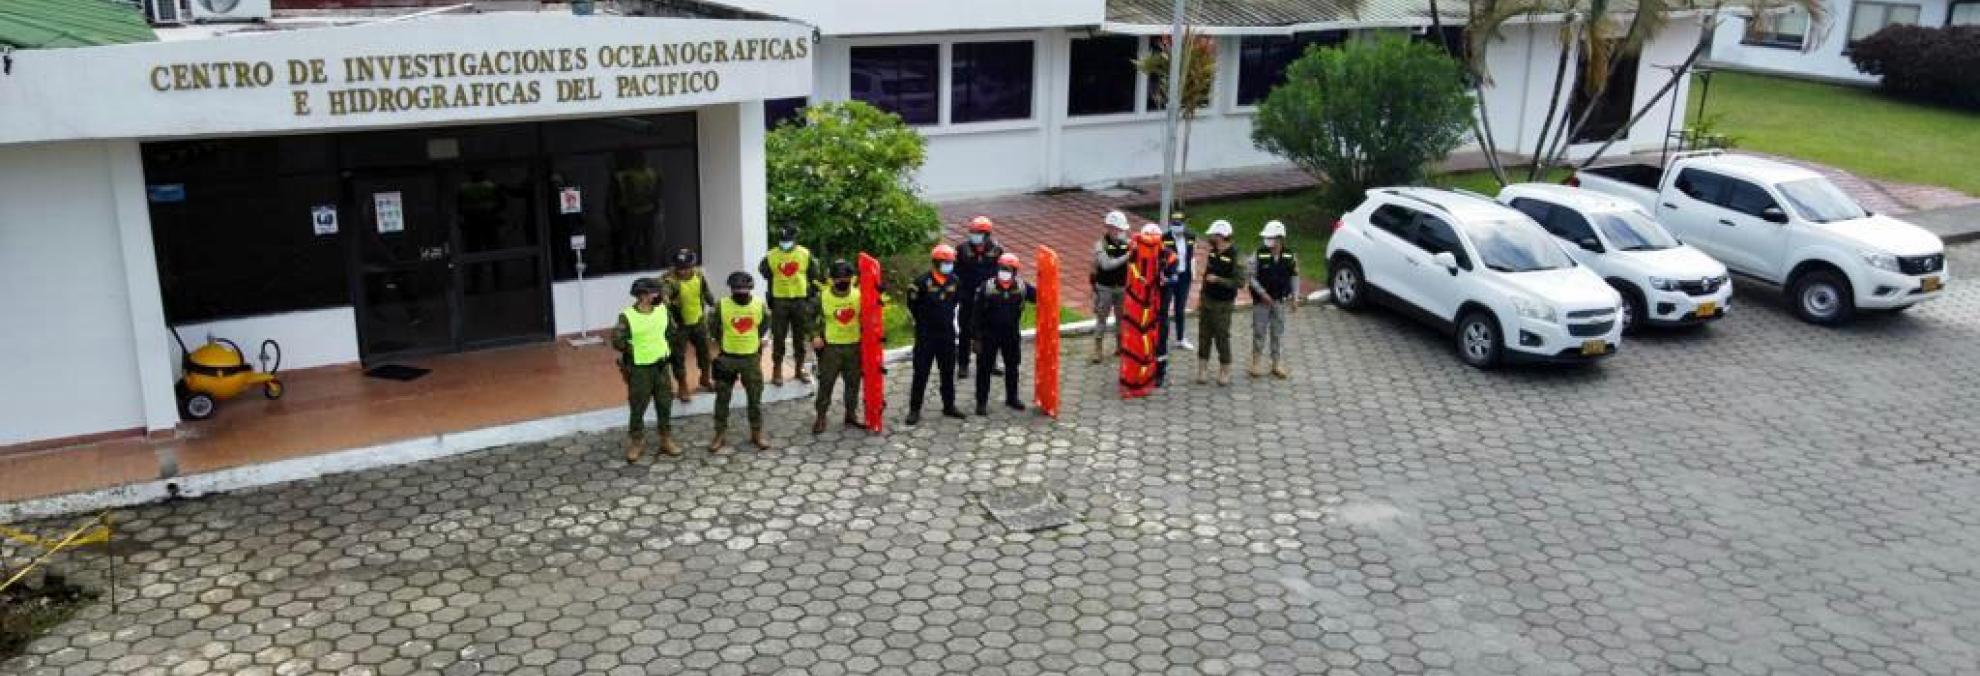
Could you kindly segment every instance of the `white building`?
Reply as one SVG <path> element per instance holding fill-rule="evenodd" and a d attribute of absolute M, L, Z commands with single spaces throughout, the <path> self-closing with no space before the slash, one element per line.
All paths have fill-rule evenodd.
<path fill-rule="evenodd" d="M 815 27 L 821 41 L 814 64 L 814 89 L 806 99 L 769 102 L 772 122 L 808 101 L 865 100 L 902 115 L 929 137 L 929 160 L 918 178 L 925 193 L 934 199 L 1105 184 L 1160 174 L 1163 111 L 1150 102 L 1148 79 L 1138 76 L 1130 62 L 1151 49 L 1151 37 L 1170 32 L 1170 0 L 1008 0 L 970 3 L 917 0 L 674 0 L 669 7 L 716 6 L 783 17 Z M 1191 172 L 1277 165 L 1282 161 L 1253 147 L 1249 134 L 1256 105 L 1306 44 L 1339 42 L 1370 31 L 1406 31 L 1426 37 L 1431 24 L 1426 0 L 1375 0 L 1350 13 L 1351 4 L 1314 0 L 1191 0 L 1187 21 L 1219 43 L 1214 101 L 1195 122 L 1188 160 Z M 1512 27 L 1488 51 L 1492 81 L 1487 102 L 1502 150 L 1530 149 L 1538 140 L 1559 48 L 1558 25 L 1541 20 Z M 1622 69 L 1588 136 L 1606 137 L 1672 76 L 1666 67 L 1681 62 L 1698 39 L 1699 17 L 1685 14 Z M 1673 106 L 1632 129 L 1629 147 L 1654 150 L 1662 143 L 1667 125 L 1682 128 L 1682 106 Z M 1441 3 L 1449 39 L 1458 40 L 1463 2 Z M 1670 101 L 1685 100 L 1683 84 Z"/>
<path fill-rule="evenodd" d="M 1745 18 L 1728 17 L 1716 30 L 1710 55 L 1714 63 L 1742 69 L 1859 83 L 1875 83 L 1876 77 L 1859 71 L 1847 56 L 1852 45 L 1887 26 L 1895 24 L 1930 26 L 1980 25 L 1980 0 L 1827 0 L 1828 25 L 1812 26 L 1807 13 L 1792 11 L 1779 15 L 1764 28 Z"/>
<path fill-rule="evenodd" d="M 632 276 L 660 270 L 675 246 L 697 246 L 712 270 L 752 269 L 766 246 L 762 101 L 810 92 L 812 41 L 807 28 L 784 22 L 575 16 L 563 11 L 428 15 L 372 23 L 293 20 L 159 29 L 157 43 L 15 51 L 0 81 L 0 317 L 0 340 L 17 354 L 11 386 L 0 397 L 0 447 L 172 428 L 180 422 L 173 386 L 180 357 L 168 325 L 196 346 L 208 335 L 278 339 L 288 369 L 533 341 L 609 325 Z M 571 235 L 586 235 L 593 276 L 585 285 L 588 316 L 580 317 L 579 283 L 572 279 Z"/>

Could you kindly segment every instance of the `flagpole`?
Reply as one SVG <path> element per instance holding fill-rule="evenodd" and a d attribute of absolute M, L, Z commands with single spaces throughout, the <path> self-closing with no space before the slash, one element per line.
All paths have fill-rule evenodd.
<path fill-rule="evenodd" d="M 1180 94 L 1182 90 L 1182 62 L 1188 52 L 1187 46 L 1183 44 L 1186 0 L 1174 0 L 1172 33 L 1169 48 L 1169 69 L 1165 101 L 1166 113 L 1160 205 L 1157 220 L 1166 226 L 1175 201 L 1175 173 L 1174 169 L 1177 147 L 1177 127 L 1180 114 Z"/>

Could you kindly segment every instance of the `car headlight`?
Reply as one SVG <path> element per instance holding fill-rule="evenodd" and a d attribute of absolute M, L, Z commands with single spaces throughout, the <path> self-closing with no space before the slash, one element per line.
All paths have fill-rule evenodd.
<path fill-rule="evenodd" d="M 1859 252 L 1865 262 L 1872 267 L 1893 272 L 1900 272 L 1897 256 L 1881 252 L 1869 250 L 1864 250 Z"/>
<path fill-rule="evenodd" d="M 1680 288 L 1680 280 L 1667 278 L 1656 277 L 1652 276 L 1647 279 L 1652 288 L 1659 291 L 1678 291 Z"/>
<path fill-rule="evenodd" d="M 1550 323 L 1556 322 L 1556 310 L 1551 306 L 1535 299 L 1521 296 L 1511 296 L 1511 302 L 1520 316 Z"/>

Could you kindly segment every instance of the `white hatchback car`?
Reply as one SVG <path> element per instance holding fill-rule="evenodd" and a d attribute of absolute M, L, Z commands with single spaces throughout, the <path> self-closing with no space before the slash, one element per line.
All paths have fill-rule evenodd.
<path fill-rule="evenodd" d="M 1555 238 L 1519 212 L 1483 196 L 1444 189 L 1410 187 L 1369 190 L 1365 202 L 1338 220 L 1327 250 L 1333 303 L 1352 312 L 1379 300 L 1451 331 L 1461 361 L 1486 369 L 1505 361 L 1584 363 L 1614 354 L 1621 345 L 1620 295 L 1592 271 L 1572 260 Z"/>
<path fill-rule="evenodd" d="M 1732 286 L 1726 266 L 1674 237 L 1633 202 L 1607 194 L 1556 184 L 1524 183 L 1507 186 L 1498 194 L 1498 201 L 1523 212 L 1563 242 L 1563 247 L 1571 257 L 1605 279 L 1622 296 L 1622 318 L 1626 334 L 1646 326 L 1695 325 L 1723 318 L 1730 309 Z"/>

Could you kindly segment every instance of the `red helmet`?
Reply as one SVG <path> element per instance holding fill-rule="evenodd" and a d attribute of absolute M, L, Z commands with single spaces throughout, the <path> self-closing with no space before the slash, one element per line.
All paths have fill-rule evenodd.
<path fill-rule="evenodd" d="M 1021 267 L 1020 259 L 1015 254 L 1005 253 L 1000 256 L 997 262 L 1000 267 L 1015 270 Z"/>
<path fill-rule="evenodd" d="M 988 233 L 992 231 L 994 225 L 992 220 L 986 216 L 977 216 L 970 221 L 968 228 L 971 233 Z"/>
<path fill-rule="evenodd" d="M 956 260 L 957 254 L 955 248 L 947 244 L 938 244 L 932 251 L 931 255 L 933 260 L 952 262 Z"/>

